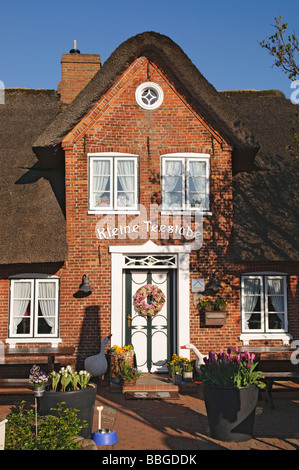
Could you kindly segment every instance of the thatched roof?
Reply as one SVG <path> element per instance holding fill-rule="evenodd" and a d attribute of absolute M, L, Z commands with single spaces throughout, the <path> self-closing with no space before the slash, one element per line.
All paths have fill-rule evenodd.
<path fill-rule="evenodd" d="M 66 246 L 64 204 L 64 176 L 63 167 L 49 170 L 45 169 L 41 170 L 40 165 L 32 149 L 32 143 L 44 129 L 58 114 L 60 110 L 60 103 L 56 92 L 47 90 L 5 89 L 5 103 L 0 105 L 0 196 L 1 200 L 0 213 L 0 229 L 1 237 L 0 264 L 24 263 L 57 262 L 66 259 Z"/>
<path fill-rule="evenodd" d="M 192 105 L 228 142 L 234 144 L 234 166 L 250 168 L 253 162 L 258 146 L 251 132 L 240 121 L 229 104 L 203 76 L 179 46 L 166 36 L 152 32 L 145 32 L 129 39 L 120 45 L 112 54 L 81 93 L 76 98 L 39 137 L 34 144 L 34 149 L 40 161 L 50 164 L 63 156 L 61 150 L 61 143 L 64 137 L 83 117 L 100 98 L 115 82 L 136 58 L 144 56 L 156 61 L 169 78 Z"/>
<path fill-rule="evenodd" d="M 291 129 L 296 128 L 299 136 L 299 119 L 295 117 L 298 112 L 298 106 L 294 104 L 278 91 L 238 91 L 234 92 L 224 92 L 225 96 L 234 104 L 242 120 L 249 126 L 261 146 L 255 160 L 255 168 L 253 172 L 237 174 L 234 178 L 234 254 L 236 260 L 259 261 L 299 261 L 299 162 L 286 147 L 294 143 Z"/>

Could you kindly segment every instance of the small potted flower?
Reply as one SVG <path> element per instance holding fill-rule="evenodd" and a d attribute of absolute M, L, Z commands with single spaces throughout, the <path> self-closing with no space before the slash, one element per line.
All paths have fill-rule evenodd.
<path fill-rule="evenodd" d="M 181 365 L 176 363 L 174 363 L 171 367 L 172 380 L 174 385 L 180 385 L 183 379 L 182 374 L 183 369 Z"/>
<path fill-rule="evenodd" d="M 47 374 L 42 370 L 40 370 L 40 367 L 34 364 L 30 371 L 29 379 L 29 383 L 33 385 L 34 387 L 34 393 L 36 397 L 40 397 L 43 395 L 45 388 L 45 384 L 47 383 L 48 379 L 48 374 Z"/>
<path fill-rule="evenodd" d="M 200 307 L 205 311 L 213 311 L 214 307 L 214 304 L 212 300 L 208 299 L 203 299 L 199 304 Z"/>
<path fill-rule="evenodd" d="M 188 360 L 186 360 L 183 364 L 183 378 L 184 382 L 191 382 L 193 378 L 193 371 L 194 367 L 192 363 Z"/>
<path fill-rule="evenodd" d="M 219 440 L 240 442 L 248 440 L 252 438 L 254 426 L 255 409 L 258 397 L 258 389 L 265 387 L 261 371 L 256 370 L 258 363 L 254 362 L 255 356 L 247 351 L 238 355 L 238 348 L 236 348 L 234 355 L 229 347 L 225 353 L 221 350 L 219 354 L 214 353 L 210 351 L 209 356 L 204 359 L 204 363 L 201 367 L 201 379 L 203 386 L 203 391 L 211 437 Z"/>
<path fill-rule="evenodd" d="M 121 384 L 125 386 L 132 386 L 136 384 L 136 380 L 140 377 L 141 373 L 136 369 L 125 363 L 124 363 L 120 366 L 120 370 Z"/>
<path fill-rule="evenodd" d="M 182 370 L 183 368 L 183 363 L 187 361 L 188 360 L 186 357 L 180 356 L 174 353 L 172 356 L 171 360 L 167 362 L 168 368 L 170 375 L 172 375 L 172 370 L 173 366 L 178 365 Z"/>
<path fill-rule="evenodd" d="M 217 311 L 225 311 L 227 307 L 227 302 L 225 298 L 223 297 L 217 297 L 214 304 L 214 309 Z"/>

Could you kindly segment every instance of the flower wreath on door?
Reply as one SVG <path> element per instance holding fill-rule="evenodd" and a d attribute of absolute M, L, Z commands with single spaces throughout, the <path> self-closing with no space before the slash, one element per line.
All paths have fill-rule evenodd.
<path fill-rule="evenodd" d="M 165 302 L 165 295 L 162 291 L 157 285 L 152 284 L 148 284 L 139 288 L 134 295 L 134 304 L 136 309 L 139 314 L 145 317 L 153 317 L 162 310 Z"/>

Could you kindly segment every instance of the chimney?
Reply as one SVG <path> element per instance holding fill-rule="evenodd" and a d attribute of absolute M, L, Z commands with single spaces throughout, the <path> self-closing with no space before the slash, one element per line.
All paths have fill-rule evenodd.
<path fill-rule="evenodd" d="M 58 85 L 58 93 L 63 104 L 70 104 L 74 99 L 93 77 L 101 67 L 101 62 L 100 55 L 96 54 L 81 54 L 77 47 L 77 43 L 74 39 L 73 49 L 71 49 L 69 53 L 64 53 L 61 60 L 62 68 L 62 74 L 60 83 Z"/>

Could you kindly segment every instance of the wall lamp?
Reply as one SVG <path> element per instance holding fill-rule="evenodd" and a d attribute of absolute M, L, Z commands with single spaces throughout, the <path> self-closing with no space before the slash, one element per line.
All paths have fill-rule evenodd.
<path fill-rule="evenodd" d="M 82 278 L 82 281 L 77 292 L 74 295 L 75 298 L 81 298 L 86 297 L 90 295 L 94 289 L 91 287 L 89 278 L 87 274 L 84 274 Z"/>
<path fill-rule="evenodd" d="M 87 274 L 84 274 L 82 278 L 82 282 L 79 288 L 79 292 L 88 293 L 90 292 L 91 293 L 94 289 L 90 286 L 90 282 L 89 278 Z"/>

